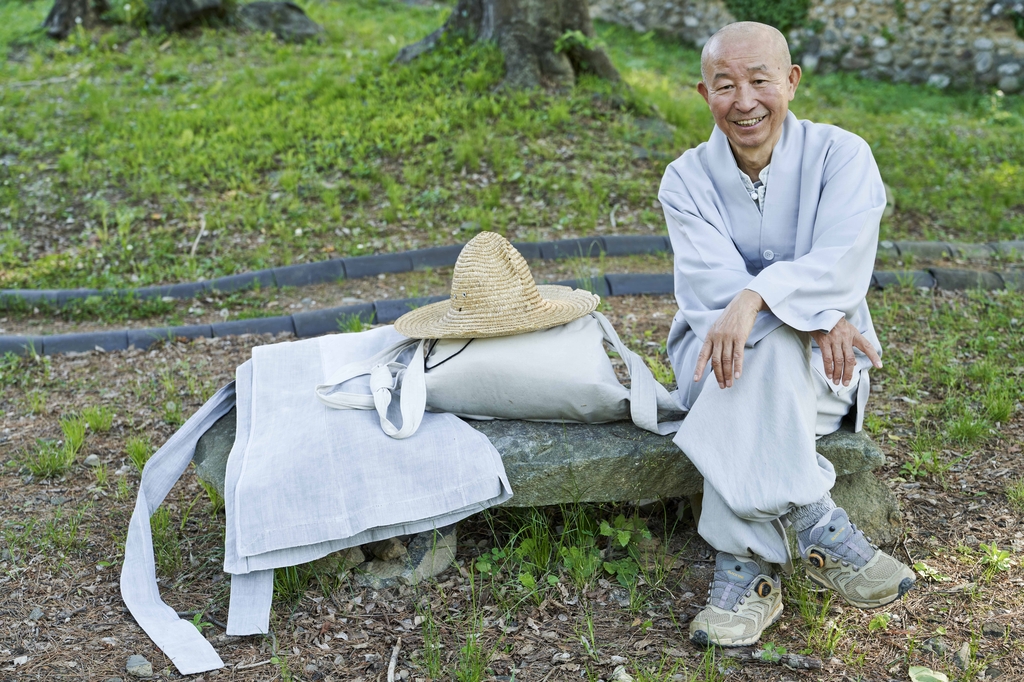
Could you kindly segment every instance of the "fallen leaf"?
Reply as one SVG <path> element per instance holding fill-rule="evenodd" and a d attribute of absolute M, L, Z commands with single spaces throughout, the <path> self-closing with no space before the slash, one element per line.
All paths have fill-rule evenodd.
<path fill-rule="evenodd" d="M 909 669 L 909 675 L 912 682 L 949 682 L 948 677 L 943 673 L 934 671 L 924 666 L 911 666 Z"/>

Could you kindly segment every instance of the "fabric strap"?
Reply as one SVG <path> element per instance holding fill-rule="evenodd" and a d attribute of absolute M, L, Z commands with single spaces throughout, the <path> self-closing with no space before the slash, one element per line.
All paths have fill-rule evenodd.
<path fill-rule="evenodd" d="M 157 583 L 150 519 L 193 458 L 198 439 L 235 405 L 235 383 L 231 382 L 222 388 L 195 413 L 148 461 L 143 469 L 137 501 L 129 526 L 120 581 L 121 592 L 126 605 L 138 624 L 184 675 L 199 673 L 223 667 L 223 662 L 212 646 L 193 624 L 178 617 L 174 610 L 162 601 Z"/>
<path fill-rule="evenodd" d="M 392 438 L 403 439 L 413 435 L 418 429 L 422 421 L 426 406 L 426 394 L 424 374 L 423 349 L 425 341 L 410 339 L 398 343 L 382 351 L 368 360 L 354 362 L 341 368 L 324 384 L 317 385 L 315 391 L 317 398 L 326 405 L 339 409 L 375 409 L 379 416 L 382 430 Z M 343 391 L 339 388 L 347 381 L 366 374 L 370 376 L 370 394 Z M 396 427 L 387 414 L 395 394 L 401 394 L 400 408 L 402 427 Z M 416 348 L 407 365 L 397 360 L 411 348 Z"/>

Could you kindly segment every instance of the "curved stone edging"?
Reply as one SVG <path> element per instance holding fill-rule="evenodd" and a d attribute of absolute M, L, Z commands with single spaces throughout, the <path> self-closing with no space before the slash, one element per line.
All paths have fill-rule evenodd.
<path fill-rule="evenodd" d="M 131 347 L 144 350 L 160 340 L 222 337 L 253 333 L 257 334 L 289 332 L 300 338 L 309 338 L 339 331 L 342 324 L 356 317 L 366 323 L 388 324 L 393 322 L 406 312 L 426 304 L 446 300 L 447 294 L 438 296 L 376 301 L 371 303 L 301 312 L 286 316 L 245 319 L 199 325 L 78 333 L 42 336 L 0 336 L 0 355 L 10 352 L 20 355 L 35 353 L 43 355 L 96 350 L 109 351 L 125 350 Z M 925 270 L 903 271 L 878 271 L 873 274 L 871 287 L 881 289 L 897 286 L 959 290 L 975 288 L 1024 290 L 1024 269 L 995 272 L 939 268 Z M 674 291 L 672 273 L 658 274 L 610 274 L 581 283 L 601 296 L 646 295 L 671 295 Z M 552 283 L 580 288 L 579 280 L 564 280 Z"/>
<path fill-rule="evenodd" d="M 135 289 L 79 289 L 57 290 L 13 289 L 0 290 L 0 298 L 20 299 L 28 303 L 51 302 L 61 305 L 73 300 L 91 297 L 132 296 L 139 298 L 161 298 L 186 299 L 213 292 L 228 293 L 255 288 L 297 287 L 436 267 L 454 266 L 463 245 L 458 244 L 403 252 L 334 259 L 267 269 L 217 278 L 207 281 L 148 286 Z M 517 249 L 529 260 L 550 260 L 575 257 L 592 257 L 603 254 L 610 257 L 672 252 L 669 237 L 656 235 L 609 235 L 542 242 L 513 242 Z M 878 255 L 883 258 L 916 258 L 927 259 L 960 258 L 975 260 L 988 260 L 1001 255 L 1024 254 L 1024 240 L 1005 241 L 980 244 L 941 242 L 883 241 L 878 244 Z"/>

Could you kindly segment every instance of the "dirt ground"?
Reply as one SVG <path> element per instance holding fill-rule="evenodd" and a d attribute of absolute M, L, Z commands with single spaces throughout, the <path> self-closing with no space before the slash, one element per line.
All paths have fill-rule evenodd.
<path fill-rule="evenodd" d="M 1024 549 L 1022 517 L 1003 494 L 1007 483 L 1023 475 L 1024 416 L 1019 409 L 993 440 L 939 479 L 905 480 L 899 470 L 906 457 L 905 437 L 893 431 L 878 441 L 889 462 L 878 474 L 899 497 L 906 533 L 891 551 L 908 564 L 923 560 L 935 572 L 900 602 L 885 609 L 889 619 L 800 593 L 800 577 L 787 584 L 785 616 L 761 641 L 822 660 L 822 669 L 805 671 L 709 656 L 686 640 L 687 623 L 703 607 L 713 553 L 697 535 L 688 514 L 677 520 L 678 500 L 639 507 L 656 539 L 658 570 L 633 600 L 618 583 L 601 578 L 580 592 L 564 579 L 546 592 L 540 604 L 528 600 L 511 614 L 498 607 L 497 583 L 469 577 L 475 557 L 502 542 L 493 529 L 504 511 L 460 523 L 457 563 L 431 583 L 376 591 L 347 581 L 328 590 L 314 584 L 294 601 L 276 600 L 271 616 L 271 637 L 229 637 L 224 634 L 229 580 L 222 570 L 224 513 L 215 514 L 191 469 L 166 500 L 180 561 L 170 571 L 158 571 L 163 599 L 187 618 L 202 610 L 203 631 L 227 665 L 194 680 L 384 680 L 397 641 L 402 640 L 396 663 L 397 679 L 429 679 L 425 639 L 437 638 L 444 679 L 469 679 L 460 662 L 479 648 L 487 671 L 481 679 L 533 682 L 610 679 L 621 664 L 635 680 L 907 680 L 910 665 L 923 665 L 961 679 L 1024 680 L 1024 581 L 1019 565 Z M 186 418 L 249 357 L 252 346 L 290 339 L 246 336 L 173 343 L 149 350 L 55 356 L 22 364 L 23 377 L 2 387 L 0 410 L 0 681 L 126 679 L 127 657 L 140 653 L 153 664 L 154 679 L 181 678 L 135 623 L 121 600 L 118 584 L 121 556 L 140 475 L 124 454 L 128 439 L 143 433 L 157 447 L 175 431 L 166 403 L 173 398 Z M 59 417 L 96 405 L 109 405 L 116 414 L 110 431 L 90 434 L 69 473 L 52 480 L 33 478 L 21 463 L 40 439 L 61 439 Z M 670 297 L 608 298 L 608 315 L 629 345 L 653 355 L 663 345 L 676 306 Z M 976 556 L 980 542 L 1011 549 L 1017 565 L 986 578 Z M 876 412 L 896 414 L 909 406 L 883 384 L 872 400 Z M 953 659 L 965 643 L 968 651 L 963 671 Z M 610 506 L 599 511 L 605 518 L 633 508 Z M 101 467 L 85 466 L 84 457 L 96 454 Z M 558 510 L 541 510 L 557 524 Z"/>

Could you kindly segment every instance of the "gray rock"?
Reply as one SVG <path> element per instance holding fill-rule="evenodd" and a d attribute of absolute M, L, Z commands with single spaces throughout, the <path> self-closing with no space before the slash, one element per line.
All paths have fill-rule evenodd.
<path fill-rule="evenodd" d="M 997 85 L 1000 90 L 1007 94 L 1013 94 L 1021 90 L 1022 82 L 1020 77 L 1013 75 L 1006 75 L 999 78 Z"/>
<path fill-rule="evenodd" d="M 938 288 L 948 290 L 963 290 L 979 288 L 989 290 L 995 290 L 1004 288 L 1003 279 L 996 273 L 981 271 L 940 268 L 931 268 L 930 271 L 936 282 Z"/>
<path fill-rule="evenodd" d="M 999 667 L 991 666 L 984 671 L 984 676 L 986 680 L 995 679 L 1002 676 L 1003 672 Z"/>
<path fill-rule="evenodd" d="M 299 6 L 291 2 L 259 1 L 240 6 L 238 10 L 238 17 L 246 27 L 253 31 L 272 32 L 280 39 L 287 42 L 300 43 L 315 37 L 323 32 L 323 27 L 311 20 Z"/>
<path fill-rule="evenodd" d="M 974 41 L 973 46 L 975 50 L 980 51 L 989 51 L 993 50 L 994 46 L 994 42 L 987 38 L 979 38 Z"/>
<path fill-rule="evenodd" d="M 956 257 L 971 260 L 986 260 L 991 259 L 995 252 L 993 248 L 986 244 L 952 243 L 950 245 L 954 249 Z"/>
<path fill-rule="evenodd" d="M 876 52 L 874 56 L 874 62 L 879 65 L 887 65 L 892 63 L 894 58 L 891 50 L 885 49 L 881 49 Z"/>
<path fill-rule="evenodd" d="M 844 508 L 856 525 L 860 529 L 877 544 L 888 545 L 898 540 L 902 518 L 896 497 L 885 484 L 880 481 L 873 472 L 866 471 L 859 473 L 838 477 L 832 490 L 831 495 L 837 506 Z"/>
<path fill-rule="evenodd" d="M 13 555 L 11 553 L 8 548 L 3 548 L 0 552 L 0 561 L 8 561 L 13 559 Z"/>
<path fill-rule="evenodd" d="M 84 463 L 87 466 L 93 467 L 97 467 L 101 466 L 101 461 L 99 457 L 95 454 L 91 454 L 85 458 Z"/>
<path fill-rule="evenodd" d="M 944 242 L 926 241 L 896 241 L 895 243 L 900 252 L 901 256 L 905 257 L 909 255 L 915 258 L 931 260 L 941 260 L 952 256 L 952 249 L 949 244 Z"/>
<path fill-rule="evenodd" d="M 927 84 L 938 89 L 944 89 L 949 86 L 951 79 L 948 75 L 935 73 L 929 76 L 927 80 Z"/>
<path fill-rule="evenodd" d="M 961 670 L 966 670 L 970 662 L 971 657 L 970 648 L 970 643 L 965 641 L 954 655 L 954 662 Z"/>
<path fill-rule="evenodd" d="M 342 578 L 351 570 L 366 560 L 365 556 L 360 547 L 356 546 L 334 552 L 314 562 L 314 571 L 318 574 L 332 575 Z"/>
<path fill-rule="evenodd" d="M 983 624 L 982 629 L 982 633 L 985 637 L 996 638 L 1001 638 L 1005 636 L 1006 628 L 1003 624 L 993 621 L 988 621 Z"/>
<path fill-rule="evenodd" d="M 942 637 L 934 637 L 926 640 L 922 645 L 922 649 L 940 657 L 944 656 L 948 651 L 948 645 Z"/>
<path fill-rule="evenodd" d="M 976 73 L 980 74 L 988 72 L 994 64 L 993 52 L 980 52 L 975 54 L 974 61 L 975 69 Z"/>
<path fill-rule="evenodd" d="M 506 504 L 519 507 L 538 506 L 576 502 L 603 502 L 691 496 L 703 491 L 703 478 L 672 441 L 672 436 L 661 436 L 643 430 L 628 422 L 596 425 L 566 424 L 495 420 L 467 422 L 487 436 L 501 455 L 514 495 Z M 884 463 L 884 455 L 865 433 L 841 430 L 818 440 L 817 450 L 835 466 L 838 483 L 845 477 L 872 471 Z M 226 461 L 234 440 L 235 414 L 233 409 L 222 418 L 199 440 L 194 459 L 199 476 L 223 492 Z M 869 501 L 883 505 L 871 513 L 867 507 L 847 508 L 853 520 L 871 536 L 884 543 L 892 536 L 891 524 L 896 512 L 895 501 L 885 497 L 875 488 Z M 864 476 L 847 483 L 853 489 L 869 486 Z"/>
<path fill-rule="evenodd" d="M 126 665 L 126 670 L 128 674 L 135 677 L 144 678 L 151 677 L 153 674 L 152 664 L 141 655 L 133 655 L 128 658 Z"/>
<path fill-rule="evenodd" d="M 112 677 L 107 679 L 103 681 L 105 682 L 123 682 L 122 678 L 118 677 Z"/>
<path fill-rule="evenodd" d="M 359 586 L 381 589 L 393 586 L 397 584 L 414 585 L 439 574 L 451 565 L 455 557 L 457 535 L 455 524 L 443 528 L 414 535 L 408 544 L 404 556 L 392 561 L 374 559 L 358 566 L 355 581 Z"/>
<path fill-rule="evenodd" d="M 385 561 L 393 561 L 398 559 L 405 555 L 407 551 L 404 544 L 397 538 L 392 537 L 385 540 L 368 543 L 364 547 L 376 558 Z"/>
<path fill-rule="evenodd" d="M 1018 74 L 1021 70 L 1020 64 L 1013 62 L 1008 62 L 998 66 L 997 73 L 1004 76 L 1013 76 Z"/>
<path fill-rule="evenodd" d="M 44 616 L 44 611 L 39 607 L 33 608 L 28 617 L 28 620 L 33 621 L 37 621 L 41 620 Z"/>

